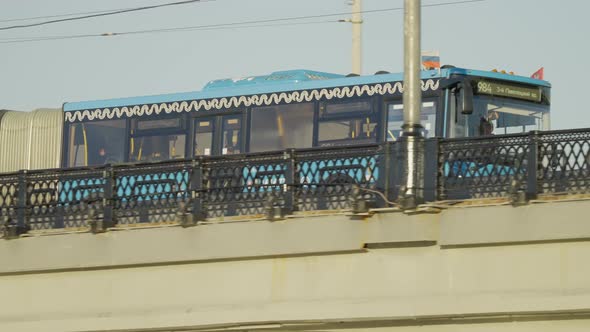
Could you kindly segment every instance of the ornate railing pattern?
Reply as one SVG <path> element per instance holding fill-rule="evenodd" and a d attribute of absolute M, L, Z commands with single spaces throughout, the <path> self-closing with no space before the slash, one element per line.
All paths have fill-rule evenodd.
<path fill-rule="evenodd" d="M 377 199 L 372 190 L 383 191 L 383 185 L 379 176 L 379 166 L 383 157 L 383 147 L 375 145 L 369 146 L 333 148 L 324 150 L 313 150 L 305 151 L 296 154 L 296 172 L 294 178 L 296 185 L 294 189 L 294 199 L 298 210 L 306 211 L 315 210 L 334 210 L 351 209 L 355 199 L 359 197 L 373 202 Z"/>
<path fill-rule="evenodd" d="M 122 166 L 107 169 L 105 183 L 109 182 L 114 184 L 112 195 L 104 195 L 112 202 L 113 214 L 113 220 L 120 224 L 131 224 L 149 222 L 167 222 L 177 211 L 180 204 L 188 204 L 191 196 L 190 179 L 193 164 L 189 161 L 178 161 L 158 164 L 148 164 L 138 165 L 134 167 Z M 106 205 L 110 201 L 104 201 Z"/>
<path fill-rule="evenodd" d="M 461 199 L 495 197 L 511 197 L 517 199 L 528 199 L 547 194 L 577 194 L 590 193 L 590 129 L 569 130 L 538 132 L 531 132 L 527 134 L 502 135 L 464 139 L 453 139 L 441 140 L 439 146 L 439 178 L 437 199 Z"/>
<path fill-rule="evenodd" d="M 242 215 L 259 215 L 264 214 L 265 208 L 269 204 L 282 206 L 286 204 L 288 188 L 292 183 L 292 170 L 289 166 L 289 160 L 288 155 L 281 153 L 268 153 L 214 157 L 202 160 L 202 177 L 204 181 L 198 189 L 202 194 L 202 210 L 206 217 L 216 217 Z"/>
<path fill-rule="evenodd" d="M 442 140 L 440 146 L 439 164 L 441 168 L 441 186 L 442 192 L 440 196 L 449 199 L 459 199 L 497 197 L 507 196 L 517 190 L 526 190 L 527 168 L 529 161 L 529 137 L 520 135 L 505 135 L 499 136 L 480 137 L 475 139 Z"/>
<path fill-rule="evenodd" d="M 590 130 L 583 129 L 579 130 L 569 130 L 539 133 L 537 138 L 538 160 L 537 174 L 538 182 L 538 191 L 541 193 L 586 193 L 590 192 Z"/>
<path fill-rule="evenodd" d="M 90 229 L 100 231 L 116 225 L 173 222 L 189 225 L 205 219 L 244 216 L 275 218 L 300 211 L 325 210 L 350 210 L 357 212 L 372 207 L 385 207 L 403 201 L 402 167 L 405 151 L 397 141 L 378 145 L 350 146 L 196 158 L 148 164 L 107 165 L 99 167 L 29 171 L 0 175 L 0 222 L 6 238 L 31 231 L 54 229 Z M 544 195 L 590 193 L 590 129 L 580 129 L 462 139 L 429 139 L 424 142 L 424 176 L 423 201 L 493 198 L 510 198 L 519 203 Z"/>
<path fill-rule="evenodd" d="M 92 206 L 101 200 L 101 192 L 104 185 L 103 171 L 96 169 L 74 169 L 70 170 L 37 171 L 19 174 L 19 181 L 25 190 L 23 194 L 19 185 L 19 194 L 17 198 L 19 215 L 24 215 L 26 220 L 25 227 L 35 230 L 40 229 L 65 228 L 75 228 L 88 227 L 87 218 L 84 217 Z M 24 204 L 20 203 L 24 199 Z"/>

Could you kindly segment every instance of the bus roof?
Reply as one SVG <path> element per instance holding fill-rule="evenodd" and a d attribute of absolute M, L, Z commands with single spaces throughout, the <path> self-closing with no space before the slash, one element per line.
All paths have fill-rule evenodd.
<path fill-rule="evenodd" d="M 383 73 L 373 75 L 351 76 L 307 70 L 298 70 L 282 71 L 274 72 L 269 75 L 248 77 L 237 79 L 224 79 L 211 81 L 201 91 L 120 98 L 90 101 L 70 102 L 64 103 L 63 108 L 64 112 L 139 105 L 165 103 L 190 100 L 197 100 L 278 92 L 328 88 L 402 81 L 404 73 Z M 540 86 L 551 87 L 548 82 L 527 77 L 507 74 L 496 72 L 466 69 L 454 68 L 445 68 L 441 70 L 421 71 L 421 79 L 447 78 L 453 75 L 464 75 L 475 76 Z"/>

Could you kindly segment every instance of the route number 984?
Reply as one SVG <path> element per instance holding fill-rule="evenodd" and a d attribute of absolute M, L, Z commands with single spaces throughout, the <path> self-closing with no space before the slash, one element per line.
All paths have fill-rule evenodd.
<path fill-rule="evenodd" d="M 493 93 L 492 86 L 490 83 L 484 82 L 478 82 L 477 87 L 479 93 L 489 93 L 489 94 Z"/>

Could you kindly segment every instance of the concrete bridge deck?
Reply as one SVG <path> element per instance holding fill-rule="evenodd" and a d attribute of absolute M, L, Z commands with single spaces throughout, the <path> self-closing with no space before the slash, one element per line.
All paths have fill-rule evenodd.
<path fill-rule="evenodd" d="M 186 228 L 175 225 L 140 228 L 119 228 L 100 234 L 81 232 L 48 235 L 38 234 L 0 242 L 0 293 L 4 299 L 0 307 L 0 331 L 185 331 L 254 330 L 277 331 L 304 330 L 393 331 L 587 331 L 590 327 L 590 199 L 568 195 L 563 199 L 514 207 L 502 201 L 489 201 L 485 204 L 473 206 L 466 204 L 422 208 L 418 214 L 384 209 L 371 214 L 328 213 L 319 215 L 298 215 L 280 221 L 254 220 L 217 221 Z"/>

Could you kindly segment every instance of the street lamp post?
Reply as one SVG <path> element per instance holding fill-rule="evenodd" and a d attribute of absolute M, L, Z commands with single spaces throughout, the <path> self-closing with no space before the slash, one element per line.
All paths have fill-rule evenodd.
<path fill-rule="evenodd" d="M 399 194 L 399 199 L 403 208 L 408 209 L 414 208 L 423 201 L 423 164 L 424 138 L 422 134 L 422 126 L 420 122 L 421 102 L 421 87 L 420 70 L 421 65 L 420 44 L 421 35 L 420 26 L 421 22 L 420 0 L 405 0 L 404 5 L 404 90 L 403 94 L 404 114 L 403 135 L 399 142 L 400 156 L 404 156 L 402 163 L 402 179 Z"/>

